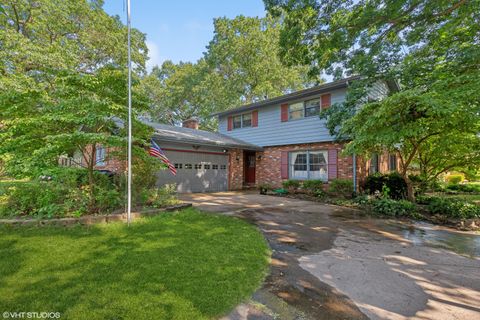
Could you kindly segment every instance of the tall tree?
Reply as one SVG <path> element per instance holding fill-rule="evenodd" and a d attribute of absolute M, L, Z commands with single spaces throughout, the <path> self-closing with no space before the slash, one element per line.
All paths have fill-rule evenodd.
<path fill-rule="evenodd" d="M 203 58 L 195 63 L 180 63 L 176 65 L 168 61 L 159 68 L 155 68 L 149 76 L 144 81 L 147 92 L 153 99 L 152 116 L 157 119 L 169 123 L 177 123 L 189 117 L 195 116 L 201 120 L 202 127 L 214 129 L 216 125 L 215 119 L 210 118 L 211 113 L 283 94 L 295 90 L 303 88 L 321 80 L 317 77 L 311 82 L 306 75 L 307 67 L 291 66 L 287 67 L 280 62 L 279 54 L 280 48 L 278 44 L 280 33 L 280 21 L 268 16 L 264 18 L 254 18 L 239 16 L 233 19 L 219 18 L 214 20 L 214 36 L 208 46 Z"/>
<path fill-rule="evenodd" d="M 126 119 L 126 76 L 127 52 L 126 43 L 126 28 L 119 20 L 106 14 L 102 8 L 103 1 L 52 0 L 17 1 L 3 1 L 0 17 L 0 156 L 11 173 L 30 175 L 45 166 L 55 165 L 57 156 L 77 150 L 83 153 L 87 146 L 105 145 L 123 147 L 125 139 L 113 134 L 119 119 Z M 144 35 L 134 29 L 132 40 L 136 74 L 143 72 L 147 52 Z M 93 168 L 95 164 L 94 154 L 85 155 L 93 190 Z M 138 107 L 146 106 L 145 101 L 135 94 Z M 140 131 L 146 131 L 137 124 Z"/>
<path fill-rule="evenodd" d="M 480 1 L 414 0 L 389 1 L 385 0 L 366 1 L 312 0 L 295 1 L 279 0 L 265 0 L 269 10 L 284 17 L 284 23 L 281 35 L 282 56 L 287 63 L 308 63 L 315 71 L 323 70 L 338 77 L 344 74 L 361 74 L 364 81 L 359 81 L 351 89 L 346 104 L 335 106 L 323 114 L 331 131 L 339 137 L 352 139 L 348 151 L 366 154 L 381 148 L 397 152 L 404 166 L 401 172 L 409 187 L 409 198 L 414 199 L 411 184 L 408 178 L 408 171 L 421 160 L 419 156 L 434 157 L 438 160 L 447 160 L 448 154 L 439 152 L 442 142 L 447 141 L 468 147 L 455 149 L 455 158 L 472 158 L 472 150 L 478 146 L 480 127 L 480 81 Z M 380 79 L 398 79 L 402 89 L 381 102 L 371 102 L 358 111 L 358 101 L 365 99 L 368 87 Z M 449 161 L 429 161 L 437 166 L 433 171 L 442 171 L 441 165 Z"/>

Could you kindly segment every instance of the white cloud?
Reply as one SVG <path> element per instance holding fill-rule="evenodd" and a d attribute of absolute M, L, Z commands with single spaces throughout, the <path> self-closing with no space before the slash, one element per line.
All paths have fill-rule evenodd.
<path fill-rule="evenodd" d="M 150 71 L 155 65 L 159 65 L 160 67 L 161 63 L 166 59 L 162 59 L 158 45 L 156 43 L 147 40 L 146 43 L 148 50 L 148 56 L 149 58 L 146 64 L 147 70 Z"/>

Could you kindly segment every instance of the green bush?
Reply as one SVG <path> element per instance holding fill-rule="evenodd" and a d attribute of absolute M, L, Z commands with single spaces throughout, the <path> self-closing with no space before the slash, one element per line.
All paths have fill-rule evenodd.
<path fill-rule="evenodd" d="M 454 191 L 458 191 L 468 193 L 480 193 L 480 185 L 478 184 L 448 184 L 446 187 L 447 190 Z"/>
<path fill-rule="evenodd" d="M 373 212 L 374 214 L 382 216 L 395 217 L 417 217 L 418 215 L 415 204 L 405 200 L 396 200 L 385 198 L 376 199 L 371 201 Z"/>
<path fill-rule="evenodd" d="M 396 200 L 405 199 L 407 192 L 407 187 L 405 182 L 401 175 L 396 172 L 393 172 L 388 174 L 381 174 L 379 173 L 368 176 L 362 186 L 365 191 L 371 194 L 377 193 L 381 193 L 385 186 L 389 189 L 389 197 Z"/>
<path fill-rule="evenodd" d="M 462 180 L 463 182 L 463 175 L 457 174 L 451 174 L 453 175 L 449 175 L 445 178 L 448 183 L 453 184 L 459 184 Z"/>
<path fill-rule="evenodd" d="M 169 184 L 161 188 L 157 188 L 149 190 L 149 196 L 147 202 L 148 205 L 157 208 L 159 208 L 180 203 L 176 196 L 176 184 Z"/>
<path fill-rule="evenodd" d="M 66 169 L 65 172 L 57 171 L 53 174 L 43 175 L 37 180 L 13 184 L 2 187 L 2 198 L 0 202 L 0 216 L 25 216 L 48 217 L 80 216 L 89 213 L 108 213 L 120 207 L 123 199 L 123 195 L 110 180 L 107 176 L 97 173 L 94 175 L 97 183 L 93 193 L 94 201 L 91 200 L 90 186 L 86 184 L 86 179 L 85 170 L 72 169 Z"/>
<path fill-rule="evenodd" d="M 284 189 L 294 190 L 298 189 L 301 185 L 301 182 L 297 180 L 285 180 L 287 181 L 283 181 L 282 185 Z"/>
<path fill-rule="evenodd" d="M 353 194 L 353 181 L 349 179 L 335 179 L 331 181 L 330 182 L 328 188 L 328 193 L 332 195 L 339 196 L 346 198 L 351 198 Z"/>
<path fill-rule="evenodd" d="M 259 192 L 260 190 L 260 194 L 267 194 L 267 192 L 273 190 L 273 187 L 269 184 L 265 183 L 258 185 Z"/>
<path fill-rule="evenodd" d="M 312 194 L 316 194 L 319 191 L 323 191 L 323 188 L 325 184 L 325 182 L 321 180 L 305 180 L 303 183 L 302 187 L 308 192 Z"/>
<path fill-rule="evenodd" d="M 431 197 L 426 200 L 428 207 L 428 211 L 432 214 L 438 214 L 445 215 L 452 218 L 460 218 L 465 219 L 476 218 L 480 217 L 480 207 L 472 203 L 467 202 L 460 199 L 452 199 L 437 197 Z"/>

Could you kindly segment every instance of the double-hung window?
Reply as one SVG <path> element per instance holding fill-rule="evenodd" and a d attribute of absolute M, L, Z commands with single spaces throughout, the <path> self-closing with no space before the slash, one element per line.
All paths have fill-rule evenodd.
<path fill-rule="evenodd" d="M 297 152 L 290 152 L 289 157 L 289 175 L 291 179 L 308 180 L 319 180 L 328 181 L 327 161 L 328 157 L 327 151 L 299 151 Z"/>
<path fill-rule="evenodd" d="M 320 109 L 320 100 L 318 99 L 313 99 L 311 100 L 307 100 L 307 101 L 290 104 L 288 109 L 289 113 L 289 120 L 302 119 L 300 118 L 315 116 L 319 115 Z"/>
<path fill-rule="evenodd" d="M 289 105 L 289 118 L 290 120 L 299 119 L 304 117 L 304 106 L 303 102 L 298 102 L 300 103 L 296 103 Z"/>
<path fill-rule="evenodd" d="M 320 100 L 318 99 L 315 99 L 311 100 L 305 101 L 305 117 L 316 116 L 318 116 L 320 112 Z"/>
<path fill-rule="evenodd" d="M 96 165 L 99 166 L 104 166 L 106 163 L 105 158 L 106 160 L 106 149 L 102 146 L 97 146 L 96 149 Z"/>
<path fill-rule="evenodd" d="M 392 171 L 396 171 L 397 169 L 397 159 L 395 154 L 390 154 L 389 157 L 389 170 Z"/>
<path fill-rule="evenodd" d="M 372 154 L 370 161 L 369 175 L 370 174 L 374 174 L 378 172 L 379 172 L 379 155 L 377 154 Z"/>
<path fill-rule="evenodd" d="M 252 114 L 250 113 L 247 113 L 239 115 L 233 117 L 233 129 L 237 129 L 247 127 L 251 127 L 252 125 Z"/>

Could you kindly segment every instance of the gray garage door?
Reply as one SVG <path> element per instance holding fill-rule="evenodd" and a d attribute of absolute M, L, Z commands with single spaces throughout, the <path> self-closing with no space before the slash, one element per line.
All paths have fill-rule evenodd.
<path fill-rule="evenodd" d="M 165 153 L 168 158 L 177 168 L 177 176 L 172 175 L 168 169 L 162 171 L 157 174 L 158 178 L 158 185 L 160 186 L 173 183 L 177 184 L 177 188 L 178 192 L 205 192 L 226 191 L 228 188 L 228 156 L 224 154 L 198 153 L 173 151 L 165 150 Z"/>

